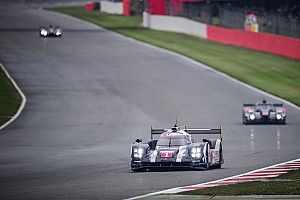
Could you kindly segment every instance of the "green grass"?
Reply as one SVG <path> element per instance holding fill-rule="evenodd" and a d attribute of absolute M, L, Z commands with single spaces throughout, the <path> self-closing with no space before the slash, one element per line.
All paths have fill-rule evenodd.
<path fill-rule="evenodd" d="M 18 93 L 1 68 L 0 69 L 0 126 L 10 119 L 17 111 L 19 107 L 21 102 L 21 98 Z"/>
<path fill-rule="evenodd" d="M 186 192 L 178 193 L 181 195 L 198 195 L 221 196 L 225 196 L 248 195 L 300 195 L 300 170 L 295 170 L 297 171 L 292 171 L 284 175 L 265 181 L 261 181 L 247 182 L 229 186 L 222 186 L 214 187 Z"/>
<path fill-rule="evenodd" d="M 191 36 L 178 33 L 158 31 L 141 28 L 142 17 L 125 17 L 117 15 L 111 15 L 102 13 L 98 11 L 90 12 L 85 11 L 84 7 L 63 7 L 51 9 L 52 10 L 68 14 L 91 22 L 111 30 L 136 39 L 177 52 L 225 73 L 235 78 L 253 86 L 288 100 L 300 106 L 300 61 L 286 58 L 274 55 L 250 50 L 242 48 L 224 45 L 207 41 Z"/>

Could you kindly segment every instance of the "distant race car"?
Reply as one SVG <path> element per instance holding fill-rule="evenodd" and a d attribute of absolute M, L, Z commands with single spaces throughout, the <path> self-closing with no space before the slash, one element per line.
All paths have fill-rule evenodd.
<path fill-rule="evenodd" d="M 156 168 L 180 168 L 203 169 L 210 169 L 210 167 L 220 168 L 224 161 L 223 157 L 222 144 L 221 127 L 216 129 L 189 129 L 185 127 L 179 127 L 176 125 L 170 129 L 151 129 L 151 138 L 148 142 L 144 142 L 140 139 L 137 139 L 131 147 L 131 168 L 133 172 Z M 205 135 L 210 135 L 215 134 L 220 135 L 218 139 L 204 139 L 200 142 L 194 142 L 192 138 L 192 134 Z M 158 139 L 153 139 L 153 134 L 158 134 L 160 135 Z"/>
<path fill-rule="evenodd" d="M 287 112 L 286 108 L 283 107 L 283 104 L 279 103 L 272 103 L 268 102 L 265 100 L 262 101 L 255 104 L 243 104 L 242 116 L 242 120 L 244 124 L 272 124 L 270 123 L 279 124 L 285 124 L 286 122 L 286 116 Z"/>
<path fill-rule="evenodd" d="M 39 28 L 39 33 L 40 37 L 61 37 L 62 35 L 62 29 L 59 27 L 58 26 L 54 27 L 51 24 L 49 27 L 45 27 L 45 26 Z"/>

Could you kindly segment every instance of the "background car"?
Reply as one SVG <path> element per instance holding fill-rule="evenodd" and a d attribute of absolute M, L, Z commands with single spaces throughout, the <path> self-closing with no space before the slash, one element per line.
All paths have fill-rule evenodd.
<path fill-rule="evenodd" d="M 45 26 L 43 26 L 39 28 L 39 33 L 40 37 L 61 37 L 62 35 L 62 29 L 59 27 L 58 26 L 54 27 L 51 25 L 47 27 Z"/>
<path fill-rule="evenodd" d="M 242 115 L 242 120 L 244 124 L 266 124 L 270 123 L 279 124 L 286 124 L 286 116 L 287 112 L 286 108 L 283 107 L 283 104 L 279 103 L 272 103 L 268 102 L 264 100 L 255 104 L 243 104 Z"/>
<path fill-rule="evenodd" d="M 216 129 L 188 129 L 185 127 L 179 127 L 176 125 L 170 129 L 151 129 L 151 138 L 148 142 L 144 142 L 140 139 L 137 139 L 131 147 L 131 168 L 133 172 L 137 171 L 156 168 L 181 168 L 204 169 L 210 169 L 211 167 L 220 168 L 224 161 L 223 157 L 222 144 L 221 127 Z M 219 135 L 219 139 L 209 139 L 203 138 L 203 135 L 213 135 L 215 134 Z M 202 136 L 202 141 L 196 142 L 192 139 L 192 135 L 198 135 Z M 153 135 L 158 134 L 160 135 L 158 139 L 153 139 Z"/>

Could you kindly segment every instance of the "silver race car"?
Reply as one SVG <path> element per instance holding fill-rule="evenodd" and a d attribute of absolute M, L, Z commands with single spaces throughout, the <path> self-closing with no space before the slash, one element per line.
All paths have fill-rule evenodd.
<path fill-rule="evenodd" d="M 40 37 L 61 37 L 62 35 L 62 29 L 59 27 L 58 26 L 54 27 L 51 25 L 47 27 L 44 26 L 39 28 L 39 33 Z"/>
<path fill-rule="evenodd" d="M 242 115 L 242 120 L 244 124 L 285 124 L 286 122 L 286 116 L 287 112 L 286 108 L 283 107 L 283 104 L 267 102 L 266 100 L 261 101 L 263 102 L 259 102 L 255 104 L 243 104 Z"/>
<path fill-rule="evenodd" d="M 147 169 L 160 168 L 185 168 L 200 169 L 221 168 L 221 166 L 224 162 L 223 156 L 222 145 L 221 128 L 211 129 L 200 129 L 202 128 L 190 129 L 185 127 L 179 127 L 176 125 L 170 129 L 151 129 L 151 138 L 148 142 L 144 142 L 140 139 L 137 139 L 131 147 L 131 167 L 132 171 L 142 171 Z M 210 139 L 202 138 L 203 140 L 199 142 L 194 142 L 191 135 L 219 135 L 219 139 Z M 159 134 L 158 139 L 153 139 L 153 135 Z"/>

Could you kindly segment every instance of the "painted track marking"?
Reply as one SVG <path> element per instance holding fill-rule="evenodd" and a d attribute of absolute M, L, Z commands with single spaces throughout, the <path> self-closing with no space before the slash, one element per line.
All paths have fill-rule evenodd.
<path fill-rule="evenodd" d="M 0 130 L 4 129 L 6 127 L 11 123 L 20 115 L 24 108 L 26 103 L 26 97 L 17 84 L 14 80 L 10 75 L 8 72 L 0 62 L 0 66 L 3 71 L 18 92 L 21 97 L 22 101 L 20 107 L 19 107 L 17 112 L 9 119 L 11 120 L 9 120 L 1 126 L 0 125 Z"/>
<path fill-rule="evenodd" d="M 263 168 L 252 171 L 242 174 L 222 179 L 204 183 L 193 185 L 174 188 L 169 189 L 144 195 L 139 196 L 130 198 L 126 200 L 130 200 L 139 199 L 151 196 L 163 194 L 175 194 L 181 192 L 201 189 L 218 186 L 227 185 L 232 185 L 245 182 L 254 181 L 265 180 L 265 179 L 278 177 L 280 175 L 292 170 L 300 169 L 300 159 L 296 159 L 296 160 L 289 161 L 282 163 Z"/>

